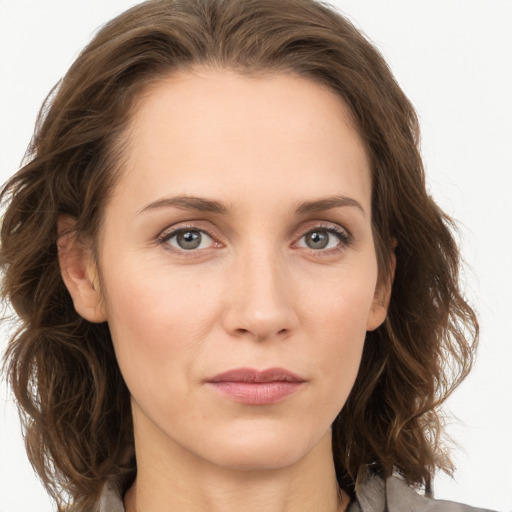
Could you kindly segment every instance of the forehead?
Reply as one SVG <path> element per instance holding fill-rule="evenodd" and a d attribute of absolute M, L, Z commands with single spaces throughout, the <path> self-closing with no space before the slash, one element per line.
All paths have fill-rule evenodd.
<path fill-rule="evenodd" d="M 370 177 L 368 157 L 349 110 L 339 96 L 325 86 L 291 73 L 281 73 L 246 76 L 231 70 L 196 68 L 195 70 L 173 74 L 148 88 L 137 104 L 127 133 L 126 162 L 121 180 L 125 190 L 131 188 L 142 199 L 154 200 L 155 182 L 162 193 L 177 193 L 219 197 L 233 192 L 240 196 L 260 192 L 270 199 L 276 187 L 289 194 L 304 195 L 305 191 L 311 196 L 324 195 L 336 184 L 360 196 L 359 200 L 370 202 Z"/>

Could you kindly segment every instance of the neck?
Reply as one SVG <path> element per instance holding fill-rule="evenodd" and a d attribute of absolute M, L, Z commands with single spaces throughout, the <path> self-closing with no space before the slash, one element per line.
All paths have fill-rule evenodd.
<path fill-rule="evenodd" d="M 158 434 L 149 437 L 136 429 L 135 434 L 137 461 L 137 478 L 125 496 L 125 512 L 168 512 L 173 509 L 182 512 L 260 512 L 311 512 L 321 510 L 327 512 L 340 512 L 345 511 L 349 501 L 347 494 L 338 489 L 332 456 L 331 435 L 329 430 L 312 450 L 299 460 L 285 467 L 271 468 L 235 468 L 217 465 L 201 459 L 181 447 L 167 443 L 165 449 L 157 442 Z"/>

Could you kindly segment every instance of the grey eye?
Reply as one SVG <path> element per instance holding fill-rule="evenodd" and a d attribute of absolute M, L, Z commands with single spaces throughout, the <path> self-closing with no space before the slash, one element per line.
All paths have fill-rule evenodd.
<path fill-rule="evenodd" d="M 329 237 L 332 235 L 326 231 L 313 231 L 305 235 L 305 242 L 308 247 L 312 249 L 324 249 L 328 245 L 329 241 Z"/>
<path fill-rule="evenodd" d="M 196 249 L 202 249 L 210 246 L 212 241 L 211 237 L 204 232 L 199 230 L 187 229 L 176 232 L 168 238 L 167 243 L 172 246 L 181 250 L 190 251 Z"/>
<path fill-rule="evenodd" d="M 339 233 L 333 229 L 327 229 L 317 228 L 319 229 L 314 229 L 304 234 L 300 239 L 298 245 L 309 249 L 316 250 L 332 249 L 340 245 L 344 244 L 346 237 L 343 233 Z"/>
<path fill-rule="evenodd" d="M 185 231 L 187 232 L 182 232 L 176 235 L 176 240 L 178 245 L 183 249 L 188 250 L 195 249 L 199 247 L 201 242 L 201 233 L 196 231 Z"/>

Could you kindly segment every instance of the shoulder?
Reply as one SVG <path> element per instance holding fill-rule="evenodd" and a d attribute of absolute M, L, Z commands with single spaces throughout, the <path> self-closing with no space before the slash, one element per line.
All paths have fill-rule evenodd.
<path fill-rule="evenodd" d="M 356 502 L 350 507 L 348 512 L 492 512 L 488 510 L 476 508 L 464 504 L 443 500 L 437 500 L 421 495 L 414 489 L 405 483 L 401 478 L 394 476 L 385 480 L 375 475 L 371 475 L 367 479 L 356 491 Z"/>

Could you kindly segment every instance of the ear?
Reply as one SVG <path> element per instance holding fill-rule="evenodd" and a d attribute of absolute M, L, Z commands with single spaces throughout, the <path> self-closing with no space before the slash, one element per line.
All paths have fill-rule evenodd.
<path fill-rule="evenodd" d="M 389 279 L 377 285 L 372 305 L 368 316 L 366 330 L 368 331 L 372 331 L 376 329 L 383 323 L 386 318 L 390 301 L 392 286 L 394 279 L 396 268 L 396 256 L 394 250 L 396 246 L 396 241 L 393 246 L 393 250 L 391 254 Z"/>
<path fill-rule="evenodd" d="M 62 278 L 72 298 L 75 309 L 79 315 L 91 322 L 99 323 L 107 320 L 100 287 L 97 269 L 91 249 L 77 239 L 75 229 L 75 219 L 69 216 L 61 215 L 58 220 L 58 248 L 59 262 Z"/>

